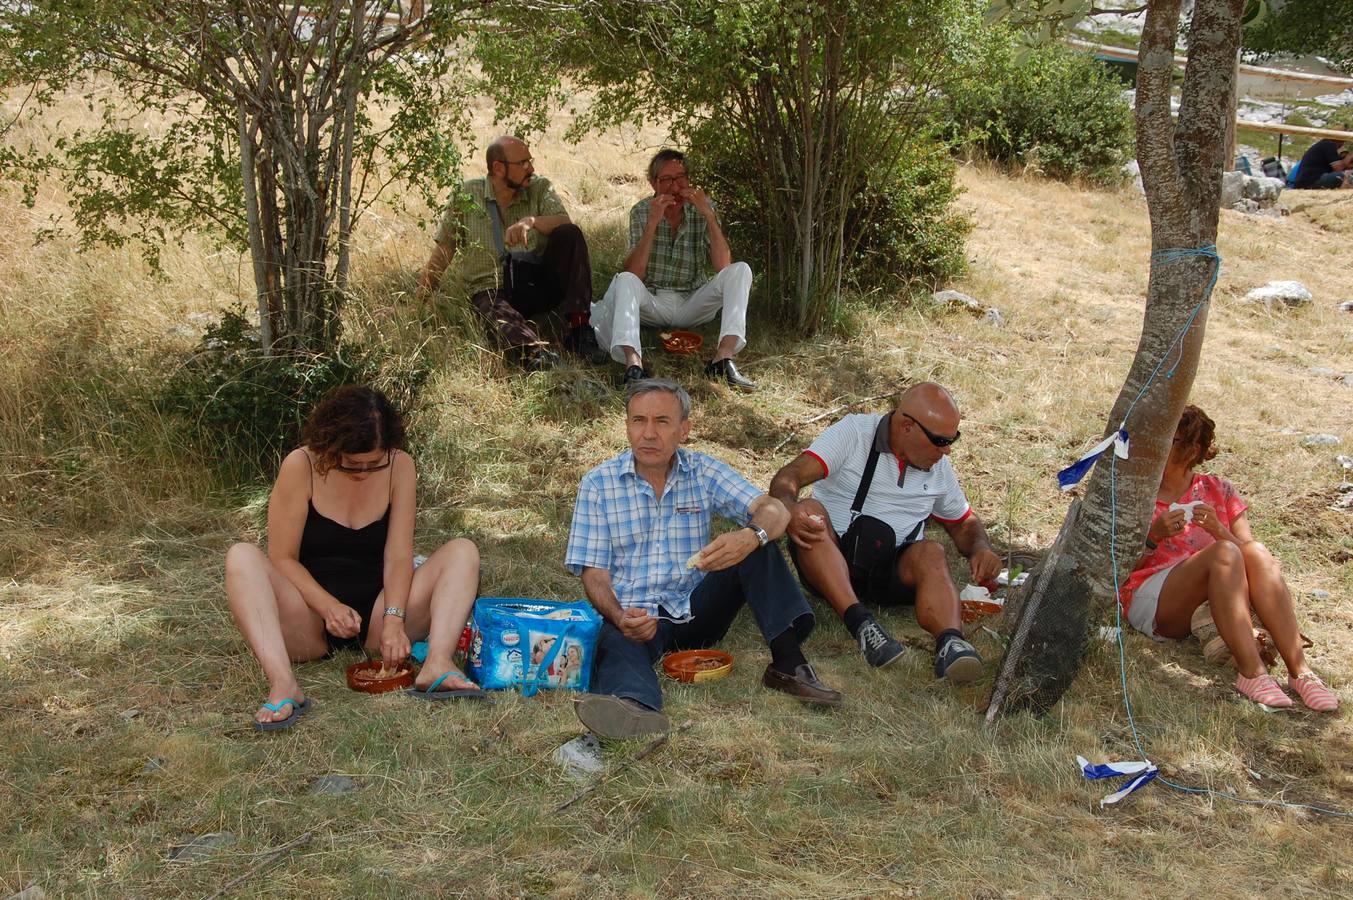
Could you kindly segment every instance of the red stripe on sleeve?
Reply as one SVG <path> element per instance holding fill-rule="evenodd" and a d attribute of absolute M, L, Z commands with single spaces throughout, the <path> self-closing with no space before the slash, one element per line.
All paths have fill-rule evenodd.
<path fill-rule="evenodd" d="M 963 515 L 956 519 L 947 519 L 936 514 L 932 513 L 930 517 L 938 521 L 947 524 L 955 524 L 960 523 L 972 515 L 972 510 L 970 506 L 964 513 Z"/>
<path fill-rule="evenodd" d="M 830 473 L 829 468 L 825 461 L 817 454 L 810 450 L 804 450 L 803 453 L 816 459 L 822 467 L 823 471 L 823 478 L 827 477 Z"/>

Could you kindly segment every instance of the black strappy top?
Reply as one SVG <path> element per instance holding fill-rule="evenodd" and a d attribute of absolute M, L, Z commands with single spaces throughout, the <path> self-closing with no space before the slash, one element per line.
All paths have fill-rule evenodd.
<path fill-rule="evenodd" d="M 364 641 L 371 621 L 374 604 L 383 588 L 383 563 L 390 518 L 390 504 L 379 519 L 357 529 L 349 528 L 319 513 L 313 504 L 313 465 L 312 461 L 312 494 L 298 554 L 299 561 L 322 587 L 341 602 L 357 611 L 363 620 L 359 640 Z"/>

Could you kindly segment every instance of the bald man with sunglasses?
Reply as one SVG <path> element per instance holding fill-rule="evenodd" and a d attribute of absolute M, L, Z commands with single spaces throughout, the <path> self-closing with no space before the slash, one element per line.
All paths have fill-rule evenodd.
<path fill-rule="evenodd" d="M 983 672 L 982 658 L 963 635 L 959 597 L 941 544 L 924 538 L 926 521 L 937 521 L 969 563 L 974 583 L 994 579 L 1001 566 L 980 519 L 971 509 L 947 456 L 960 436 L 960 415 L 952 395 L 938 384 L 925 381 L 904 391 L 893 413 L 850 415 L 826 429 L 809 448 L 775 474 L 769 492 L 790 511 L 789 549 L 805 588 L 833 606 L 873 667 L 884 667 L 902 656 L 905 648 L 885 631 L 862 601 L 878 604 L 914 603 L 918 624 L 936 638 L 935 675 L 955 683 L 976 680 Z M 813 497 L 799 500 L 802 489 L 814 484 Z"/>

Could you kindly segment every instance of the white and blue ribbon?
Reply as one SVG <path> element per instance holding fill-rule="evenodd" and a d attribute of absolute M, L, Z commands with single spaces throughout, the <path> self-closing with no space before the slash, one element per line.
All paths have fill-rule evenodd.
<path fill-rule="evenodd" d="M 1075 463 L 1058 472 L 1057 478 L 1061 491 L 1068 491 L 1083 479 L 1101 455 L 1112 445 L 1117 458 L 1125 459 L 1129 458 L 1129 437 L 1126 428 L 1121 427 L 1118 431 L 1097 444 Z"/>
<path fill-rule="evenodd" d="M 1101 808 L 1115 805 L 1157 776 L 1159 769 L 1148 760 L 1093 764 L 1080 755 L 1075 758 L 1085 778 L 1089 780 L 1096 780 L 1121 777 L 1125 779 L 1118 790 L 1101 799 L 1099 803 Z"/>

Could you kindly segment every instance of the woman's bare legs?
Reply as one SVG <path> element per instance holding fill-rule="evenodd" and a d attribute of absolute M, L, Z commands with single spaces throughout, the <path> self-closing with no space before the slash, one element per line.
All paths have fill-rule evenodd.
<path fill-rule="evenodd" d="M 304 698 L 291 666 L 292 661 L 305 661 L 322 657 L 327 651 L 323 619 L 308 607 L 295 587 L 280 574 L 256 545 L 238 542 L 230 548 L 226 556 L 225 577 L 226 593 L 233 618 L 262 667 L 269 682 L 268 702 L 274 704 L 288 697 L 300 703 Z M 294 713 L 291 707 L 285 705 L 279 712 L 260 707 L 253 718 L 260 723 L 279 721 Z"/>
<path fill-rule="evenodd" d="M 1240 675 L 1252 679 L 1267 671 L 1260 657 L 1250 616 L 1250 587 L 1241 548 L 1228 541 L 1217 541 L 1174 567 L 1162 586 L 1156 616 L 1156 632 L 1164 637 L 1181 638 L 1190 634 L 1190 620 L 1195 609 L 1203 602 L 1208 602 L 1219 633 L 1234 655 Z"/>
<path fill-rule="evenodd" d="M 478 589 L 480 565 L 479 553 L 474 543 L 463 537 L 446 543 L 415 571 L 410 591 L 406 623 L 406 631 L 411 640 L 428 639 L 428 655 L 414 685 L 423 690 L 447 672 L 455 670 L 454 657 L 457 643 L 472 609 Z M 453 676 L 445 684 L 449 690 L 469 683 L 453 684 L 457 677 Z"/>
<path fill-rule="evenodd" d="M 1299 678 L 1311 670 L 1305 659 L 1300 633 L 1289 591 L 1282 576 L 1279 563 L 1265 546 L 1257 541 L 1251 541 L 1240 547 L 1250 588 L 1250 602 L 1261 623 L 1270 633 L 1291 677 Z"/>

